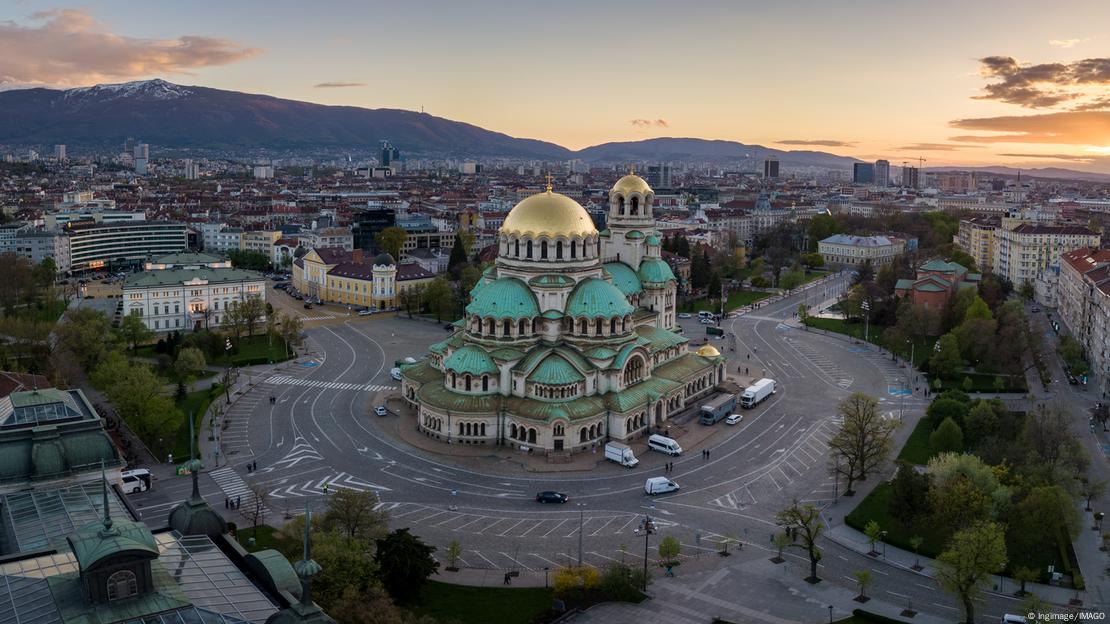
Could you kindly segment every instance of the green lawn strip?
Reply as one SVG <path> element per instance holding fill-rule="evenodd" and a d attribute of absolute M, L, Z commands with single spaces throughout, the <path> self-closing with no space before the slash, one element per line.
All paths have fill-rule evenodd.
<path fill-rule="evenodd" d="M 237 341 L 232 337 L 232 341 L 235 347 L 230 355 L 231 365 L 236 366 L 244 366 L 279 362 L 290 359 L 284 341 L 280 338 L 273 338 L 271 343 L 271 339 L 264 334 L 251 336 L 244 336 Z M 227 357 L 220 357 L 209 363 L 216 365 L 225 365 L 229 362 Z"/>
<path fill-rule="evenodd" d="M 930 444 L 929 437 L 934 430 L 927 418 L 921 418 L 907 440 L 896 459 L 918 465 L 925 465 L 931 457 L 935 454 Z"/>
<path fill-rule="evenodd" d="M 249 552 L 256 552 L 267 549 L 278 549 L 278 546 L 287 538 L 276 529 L 268 525 L 259 525 L 256 530 L 249 526 L 239 527 L 237 530 L 237 539 L 243 547 Z M 255 544 L 252 546 L 248 545 L 249 539 L 255 537 Z"/>
<path fill-rule="evenodd" d="M 1024 392 L 1028 389 L 1023 378 L 983 373 L 967 372 L 960 374 L 953 378 L 942 380 L 945 388 L 955 388 L 971 392 L 996 393 L 995 380 L 1000 377 L 1005 381 L 1002 392 Z M 964 389 L 963 382 L 965 377 L 971 380 L 971 389 Z"/>
<path fill-rule="evenodd" d="M 903 358 L 908 359 L 912 352 L 915 366 L 920 367 L 930 356 L 937 339 L 933 337 L 928 337 L 917 339 L 912 349 L 908 343 L 897 345 L 887 345 L 883 339 L 882 334 L 886 327 L 873 324 L 868 329 L 863 322 L 849 321 L 835 318 L 815 317 L 807 317 L 806 324 L 811 327 L 835 333 L 846 335 L 860 340 L 864 340 L 865 333 L 869 333 L 870 342 L 894 352 Z"/>
<path fill-rule="evenodd" d="M 755 291 L 737 291 L 729 294 L 726 301 L 726 311 L 749 305 L 769 297 L 774 293 Z"/>
<path fill-rule="evenodd" d="M 467 586 L 431 581 L 422 589 L 418 603 L 414 610 L 418 613 L 428 615 L 440 621 L 452 621 L 464 624 L 485 624 L 493 622 L 500 624 L 528 624 L 552 607 L 553 590 L 548 588 L 516 588 Z"/>
<path fill-rule="evenodd" d="M 182 416 L 178 425 L 171 450 L 178 464 L 187 460 L 190 448 L 189 441 L 189 429 L 188 418 L 189 414 L 193 414 L 195 419 L 194 424 L 194 433 L 199 435 L 204 415 L 212 401 L 223 389 L 217 383 L 210 388 L 188 393 L 183 400 L 176 405 Z"/>

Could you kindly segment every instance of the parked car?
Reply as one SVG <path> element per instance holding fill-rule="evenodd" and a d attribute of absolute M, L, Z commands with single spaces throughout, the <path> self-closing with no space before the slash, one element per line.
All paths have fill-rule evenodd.
<path fill-rule="evenodd" d="M 388 415 L 388 412 L 385 406 L 379 405 L 374 407 L 374 412 L 376 416 L 383 417 Z"/>
<path fill-rule="evenodd" d="M 543 491 L 536 495 L 535 500 L 540 503 L 555 503 L 562 504 L 567 502 L 569 498 L 566 494 L 553 491 Z"/>
<path fill-rule="evenodd" d="M 393 380 L 400 381 L 401 379 L 401 370 L 399 367 L 395 367 L 390 370 L 390 375 Z"/>
<path fill-rule="evenodd" d="M 735 425 L 740 423 L 743 419 L 743 414 L 732 414 L 725 419 L 726 425 Z"/>
<path fill-rule="evenodd" d="M 1072 374 L 1068 374 L 1067 376 L 1067 380 L 1070 385 L 1077 385 L 1079 382 L 1077 378 L 1073 375 Z"/>
<path fill-rule="evenodd" d="M 358 316 L 368 316 L 373 314 L 372 310 L 366 309 L 365 309 L 358 312 Z"/>
<path fill-rule="evenodd" d="M 677 318 L 682 319 L 689 319 L 693 316 L 689 313 L 679 313 L 678 315 L 677 313 Z"/>

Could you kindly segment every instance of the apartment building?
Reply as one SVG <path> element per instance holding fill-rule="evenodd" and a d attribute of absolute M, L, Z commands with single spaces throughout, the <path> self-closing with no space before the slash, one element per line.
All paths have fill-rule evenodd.
<path fill-rule="evenodd" d="M 1098 250 L 1092 247 L 1085 247 L 1062 254 L 1057 285 L 1057 297 L 1058 315 L 1074 337 L 1085 349 L 1092 374 L 1086 382 L 1104 396 L 1110 391 L 1110 250 Z"/>
<path fill-rule="evenodd" d="M 1000 219 L 989 217 L 970 217 L 960 221 L 956 242 L 958 246 L 975 260 L 976 267 L 981 271 L 988 272 L 993 270 L 995 243 L 995 235 L 1000 227 Z"/>
<path fill-rule="evenodd" d="M 1101 235 L 1083 226 L 1067 225 L 1048 225 L 1023 221 L 1017 219 L 1003 218 L 1001 227 L 994 232 L 994 252 L 991 267 L 993 272 L 1006 278 L 1017 287 L 1027 281 L 1033 283 L 1044 270 L 1058 265 L 1062 254 L 1084 247 L 1100 247 Z"/>

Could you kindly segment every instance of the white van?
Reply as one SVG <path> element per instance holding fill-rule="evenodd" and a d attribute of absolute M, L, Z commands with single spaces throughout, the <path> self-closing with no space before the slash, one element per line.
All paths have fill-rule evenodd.
<path fill-rule="evenodd" d="M 682 452 L 682 448 L 675 440 L 665 436 L 657 434 L 654 434 L 649 437 L 647 448 L 654 450 L 673 456 L 679 456 Z"/>
<path fill-rule="evenodd" d="M 126 493 L 138 493 L 148 491 L 151 486 L 151 474 L 148 469 L 140 468 L 121 472 L 121 489 Z"/>
<path fill-rule="evenodd" d="M 646 480 L 645 485 L 645 494 L 652 495 L 677 491 L 680 489 L 678 484 L 664 477 L 651 477 Z"/>

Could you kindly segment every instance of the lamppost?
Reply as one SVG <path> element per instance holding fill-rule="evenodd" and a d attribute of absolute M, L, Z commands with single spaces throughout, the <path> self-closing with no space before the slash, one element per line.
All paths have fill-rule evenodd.
<path fill-rule="evenodd" d="M 583 560 L 583 540 L 584 518 L 584 503 L 577 503 L 580 513 L 580 523 L 578 535 L 578 554 L 577 565 L 581 568 Z"/>
<path fill-rule="evenodd" d="M 232 343 L 229 336 L 225 341 L 225 356 L 227 360 L 227 366 L 225 374 L 225 395 L 226 403 L 230 404 L 231 367 L 230 352 L 232 348 Z"/>
<path fill-rule="evenodd" d="M 886 532 L 885 530 L 881 532 L 880 537 L 881 540 L 883 545 L 883 555 L 884 561 L 886 558 L 886 543 L 885 539 L 887 535 L 887 530 Z"/>
<path fill-rule="evenodd" d="M 829 623 L 832 624 L 833 620 L 833 614 L 834 606 L 832 605 L 828 605 L 829 617 Z"/>
<path fill-rule="evenodd" d="M 645 541 L 643 564 L 643 569 L 642 590 L 646 592 L 647 582 L 648 555 L 649 549 L 649 537 L 655 530 L 654 524 L 650 516 L 645 514 L 644 518 L 639 526 L 634 531 L 638 536 L 642 530 Z"/>

